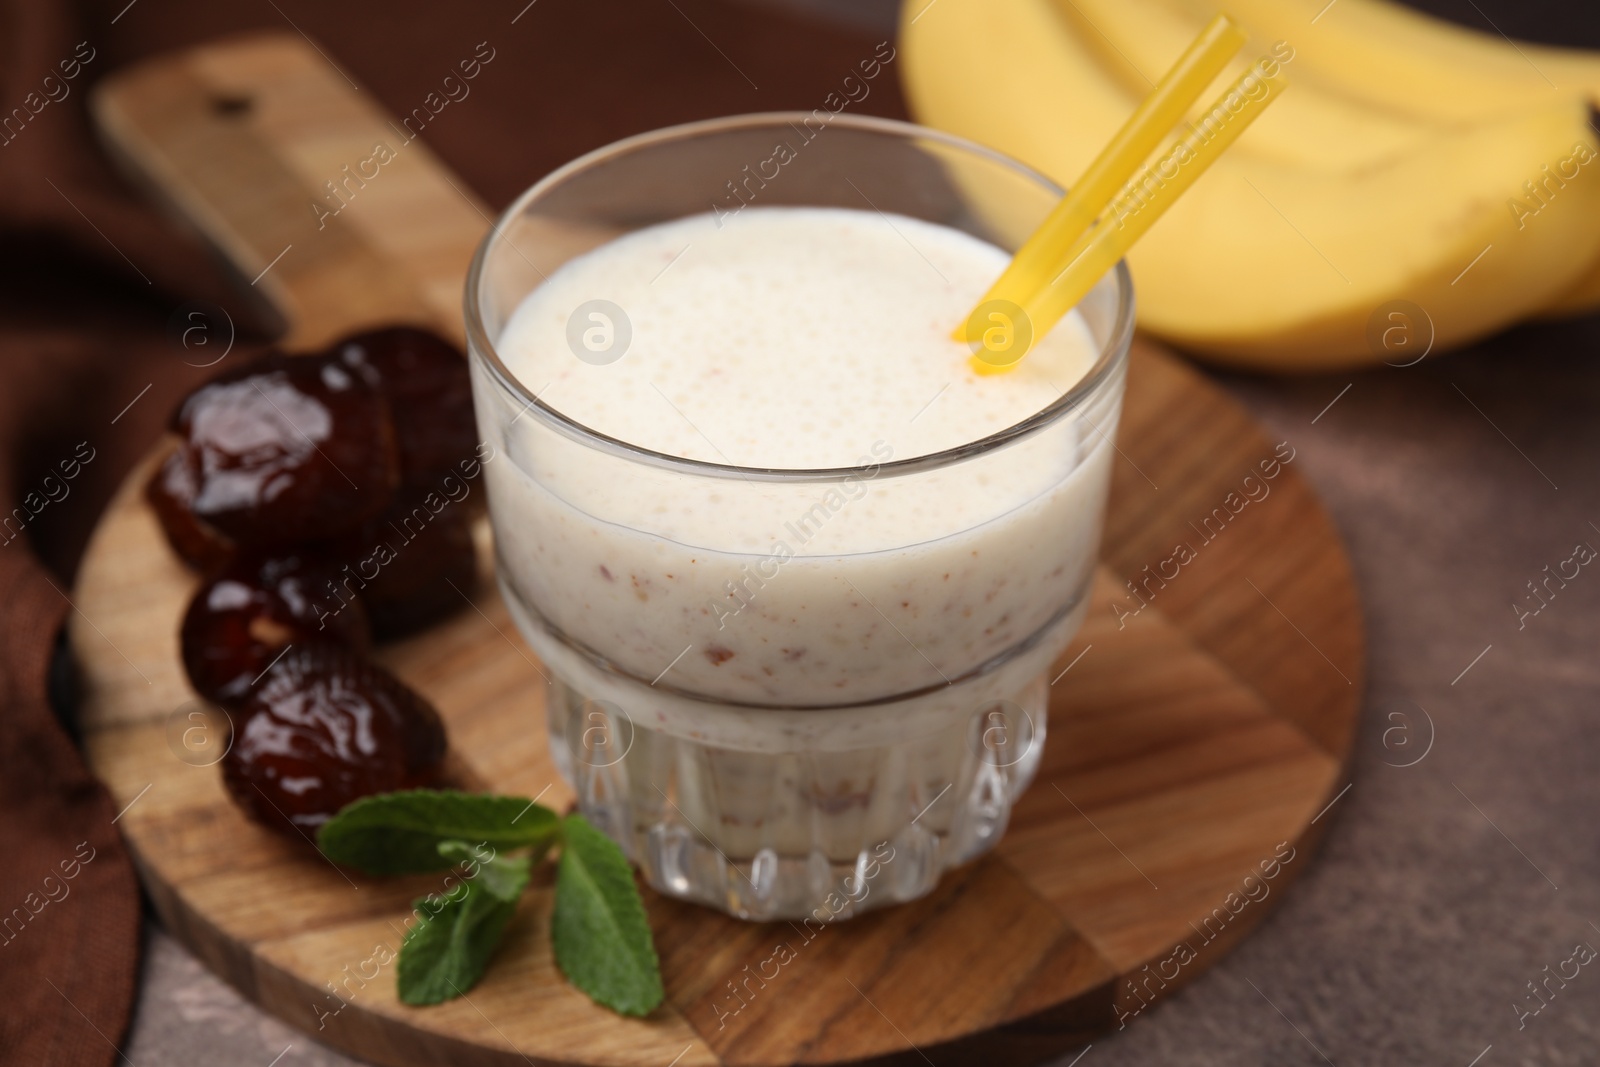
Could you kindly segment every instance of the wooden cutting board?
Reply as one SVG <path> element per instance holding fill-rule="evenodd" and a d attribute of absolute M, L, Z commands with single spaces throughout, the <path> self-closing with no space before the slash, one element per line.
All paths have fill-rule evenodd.
<path fill-rule="evenodd" d="M 947 876 L 932 896 L 809 935 L 789 924 L 752 924 L 646 893 L 669 995 L 649 1020 L 620 1019 L 571 990 L 553 965 L 547 937 L 549 879 L 531 889 L 494 965 L 468 998 L 419 1010 L 396 1002 L 392 958 L 411 899 L 436 888 L 429 879 L 367 880 L 246 821 L 226 798 L 217 769 L 177 758 L 192 696 L 178 661 L 177 624 L 196 579 L 170 554 L 139 490 L 157 453 L 132 473 L 101 522 L 80 570 L 70 640 L 84 679 L 82 722 L 89 757 L 124 809 L 118 823 L 166 927 L 249 999 L 334 1047 L 383 1064 L 595 1064 L 1028 1063 L 1073 1050 L 1104 1030 L 1129 1024 L 1208 967 L 1263 919 L 1305 869 L 1346 783 L 1364 675 L 1361 617 L 1348 562 L 1330 520 L 1291 459 L 1268 481 L 1259 463 L 1292 454 L 1186 364 L 1142 339 L 1135 344 L 1105 542 L 1087 624 L 1059 665 L 1042 768 L 996 852 Z M 289 343 L 314 345 L 355 326 L 400 319 L 426 321 L 459 336 L 463 271 L 490 215 L 419 141 L 410 144 L 333 219 L 318 220 L 326 182 L 397 131 L 301 38 L 272 35 L 212 45 L 124 72 L 102 84 L 94 112 L 118 158 L 214 243 L 286 321 Z M 488 788 L 571 803 L 546 751 L 541 676 L 488 581 L 470 609 L 421 636 L 383 649 L 381 659 L 441 708 L 465 773 Z M 1180 543 L 1195 552 L 1181 567 L 1170 561 Z"/>

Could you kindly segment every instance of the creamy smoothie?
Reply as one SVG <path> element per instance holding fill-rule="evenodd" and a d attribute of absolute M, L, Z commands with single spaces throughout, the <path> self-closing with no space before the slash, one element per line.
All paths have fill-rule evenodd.
<path fill-rule="evenodd" d="M 558 682 L 549 714 L 559 756 L 587 811 L 620 840 L 658 886 L 692 897 L 722 869 L 728 897 L 711 902 L 756 918 L 802 913 L 786 886 L 798 878 L 815 891 L 889 849 L 882 900 L 919 895 L 943 867 L 988 847 L 1037 762 L 1043 735 L 1044 673 L 1081 620 L 1097 546 L 1116 430 L 1117 395 L 951 462 L 893 467 L 1000 435 L 1045 411 L 1086 375 L 1100 353 L 1076 312 L 1047 334 L 1012 373 L 978 376 L 950 330 L 1006 265 L 1007 253 L 964 232 L 910 217 L 834 208 L 748 207 L 729 219 L 703 214 L 634 231 L 568 261 L 525 297 L 495 344 L 506 370 L 554 411 L 614 444 L 526 412 L 505 415 L 479 382 L 480 424 L 499 427 L 503 457 L 486 465 L 502 584 L 517 621 Z"/>

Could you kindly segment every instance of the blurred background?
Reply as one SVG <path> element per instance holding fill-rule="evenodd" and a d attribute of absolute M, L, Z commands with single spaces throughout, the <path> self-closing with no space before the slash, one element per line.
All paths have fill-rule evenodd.
<path fill-rule="evenodd" d="M 1600 579 L 1579 577 L 1533 618 L 1519 613 L 1530 584 L 1584 541 L 1600 545 L 1600 318 L 1569 302 L 1564 318 L 1542 317 L 1587 276 L 1588 229 L 1600 230 L 1600 180 L 1590 171 L 1544 199 L 1527 189 L 1528 212 L 1550 211 L 1537 254 L 1498 264 L 1450 255 L 1480 212 L 1517 227 L 1516 207 L 1481 201 L 1472 167 L 1519 166 L 1536 182 L 1557 156 L 1504 157 L 1583 128 L 1584 83 L 1533 45 L 1600 49 L 1600 11 L 1554 0 L 1432 0 L 1415 6 L 1480 33 L 1497 54 L 1374 39 L 1388 64 L 1347 72 L 1371 86 L 1372 125 L 1301 122 L 1306 151 L 1364 152 L 1405 122 L 1508 125 L 1429 170 L 1403 190 L 1351 177 L 1345 217 L 1308 220 L 1266 203 L 1296 234 L 1268 234 L 1260 248 L 1306 246 L 1340 275 L 1341 255 L 1306 238 L 1320 225 L 1379 266 L 1398 261 L 1449 301 L 1461 297 L 1459 350 L 1397 353 L 1369 340 L 1378 303 L 1348 297 L 1330 275 L 1310 295 L 1290 289 L 1303 263 L 1250 258 L 1260 219 L 1195 232 L 1245 234 L 1239 256 L 1283 294 L 1238 298 L 1239 314 L 1220 326 L 1187 312 L 1188 293 L 1161 287 L 1160 248 L 1150 248 L 1150 322 L 1297 453 L 1348 543 L 1365 607 L 1370 677 L 1354 782 L 1316 864 L 1264 926 L 1212 971 L 1126 1032 L 1096 1040 L 1086 1064 L 1590 1064 L 1600 1055 L 1600 977 L 1571 981 L 1536 1019 L 1520 1015 L 1531 982 L 1585 941 L 1600 943 L 1600 851 L 1597 839 Z M 0 153 L 0 496 L 8 510 L 84 440 L 95 453 L 65 494 L 0 549 L 0 839 L 23 859 L 104 830 L 104 800 L 72 748 L 68 689 L 45 698 L 70 582 L 95 519 L 181 395 L 207 376 L 172 339 L 174 314 L 197 301 L 229 309 L 242 351 L 266 345 L 273 325 L 208 251 L 120 176 L 97 144 L 85 102 L 95 81 L 145 57 L 256 29 L 302 34 L 388 112 L 406 114 L 483 41 L 496 53 L 469 93 L 429 121 L 421 138 L 494 210 L 567 159 L 625 135 L 707 116 L 817 106 L 879 41 L 899 42 L 897 58 L 852 111 L 938 123 L 1052 169 L 1098 147 L 1114 125 L 1057 131 L 1019 95 L 1028 84 L 932 32 L 935 18 L 989 18 L 974 0 L 908 0 L 925 40 L 909 50 L 892 0 L 426 0 L 320 5 L 291 0 L 141 0 L 75 4 L 4 0 L 0 105 L 13 117 L 69 56 L 81 67 L 62 92 L 6 125 Z M 144 918 L 126 862 L 113 855 L 78 890 L 101 902 L 95 926 L 61 913 L 47 945 L 0 949 L 0 1054 L 48 1046 L 50 1063 L 346 1064 L 352 1062 L 255 1010 Z M 1183 19 L 1096 26 L 1095 5 L 1058 2 L 1079 43 L 1126 61 L 1120 89 L 1136 101 L 1140 63 L 1127 42 L 1189 38 Z M 1346 0 L 1251 2 L 1305 26 L 1305 79 L 1337 81 L 1312 38 Z M 97 976 L 91 999 L 65 1004 L 40 977 L 67 959 Z M 1566 111 L 1537 129 L 1516 126 L 1517 96 L 1543 80 Z M 1423 761 L 1398 752 L 1391 727 L 1425 709 L 1432 745 Z M 6 899 L 27 893 L 31 867 L 0 876 Z M 1441 332 L 1457 320 L 1433 304 Z"/>

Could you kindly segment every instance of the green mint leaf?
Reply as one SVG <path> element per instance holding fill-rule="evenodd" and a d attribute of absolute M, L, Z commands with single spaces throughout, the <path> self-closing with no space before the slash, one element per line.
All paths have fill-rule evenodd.
<path fill-rule="evenodd" d="M 360 799 L 347 806 L 320 829 L 317 840 L 322 852 L 334 861 L 375 875 L 392 875 L 447 868 L 457 861 L 439 853 L 439 842 L 451 839 L 490 846 L 497 853 L 531 847 L 542 852 L 559 834 L 559 821 L 555 813 L 524 798 L 445 791 L 418 790 L 381 794 Z"/>
<path fill-rule="evenodd" d="M 552 939 L 556 962 L 571 983 L 599 1003 L 624 1014 L 645 1016 L 662 1002 L 664 993 L 650 927 L 628 863 L 616 844 L 575 813 L 562 820 L 563 844 L 558 871 L 552 922 Z"/>
<path fill-rule="evenodd" d="M 517 901 L 529 878 L 529 860 L 491 860 L 504 866 L 503 874 L 515 871 L 515 891 L 507 898 L 489 890 L 487 882 L 477 879 L 462 882 L 450 894 L 425 897 L 415 903 L 420 920 L 404 935 L 396 973 L 400 1001 L 414 1005 L 437 1004 L 464 994 L 480 979 L 493 955 L 504 930 L 515 913 Z"/>
<path fill-rule="evenodd" d="M 442 841 L 438 846 L 439 853 L 453 864 L 461 866 L 467 877 L 484 890 L 502 901 L 514 903 L 521 895 L 529 880 L 531 864 L 528 857 L 507 858 L 499 856 L 483 846 L 456 840 Z"/>

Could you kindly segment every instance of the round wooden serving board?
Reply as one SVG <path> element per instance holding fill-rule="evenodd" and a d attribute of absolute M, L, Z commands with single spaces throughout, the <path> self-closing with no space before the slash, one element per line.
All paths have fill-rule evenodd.
<path fill-rule="evenodd" d="M 1088 621 L 1059 667 L 1042 767 L 999 847 L 986 858 L 950 873 L 930 897 L 811 933 L 791 924 L 754 925 L 646 892 L 668 998 L 648 1020 L 617 1017 L 570 988 L 554 966 L 547 938 L 550 881 L 536 881 L 485 979 L 464 999 L 418 1010 L 396 1001 L 392 960 L 412 898 L 436 889 L 433 878 L 368 880 L 247 821 L 225 796 L 216 767 L 184 763 L 168 736 L 193 698 L 178 660 L 177 624 L 196 579 L 171 554 L 139 491 L 155 454 L 131 474 L 96 531 L 77 581 L 71 642 L 84 679 L 82 723 L 88 756 L 125 811 L 118 821 L 161 919 L 191 950 L 253 1001 L 331 1045 L 382 1064 L 766 1065 L 861 1062 L 1028 1063 L 1070 1050 L 1192 980 L 1253 928 L 1304 870 L 1346 777 L 1363 679 L 1363 632 L 1349 565 L 1330 521 L 1291 459 L 1294 442 L 1273 442 L 1201 376 L 1152 344 L 1136 341 L 1104 547 Z M 114 151 L 253 278 L 289 324 L 289 343 L 315 344 L 351 327 L 394 318 L 430 321 L 459 333 L 460 279 L 489 217 L 420 142 L 411 144 L 323 230 L 309 206 L 329 179 L 395 129 L 298 37 L 258 36 L 199 49 L 119 75 L 97 97 L 96 118 Z M 439 706 L 467 781 L 564 807 L 573 800 L 546 753 L 542 679 L 486 575 L 469 609 L 420 637 L 384 648 L 380 658 Z M 1128 588 L 1130 578 L 1151 591 L 1137 615 Z"/>

